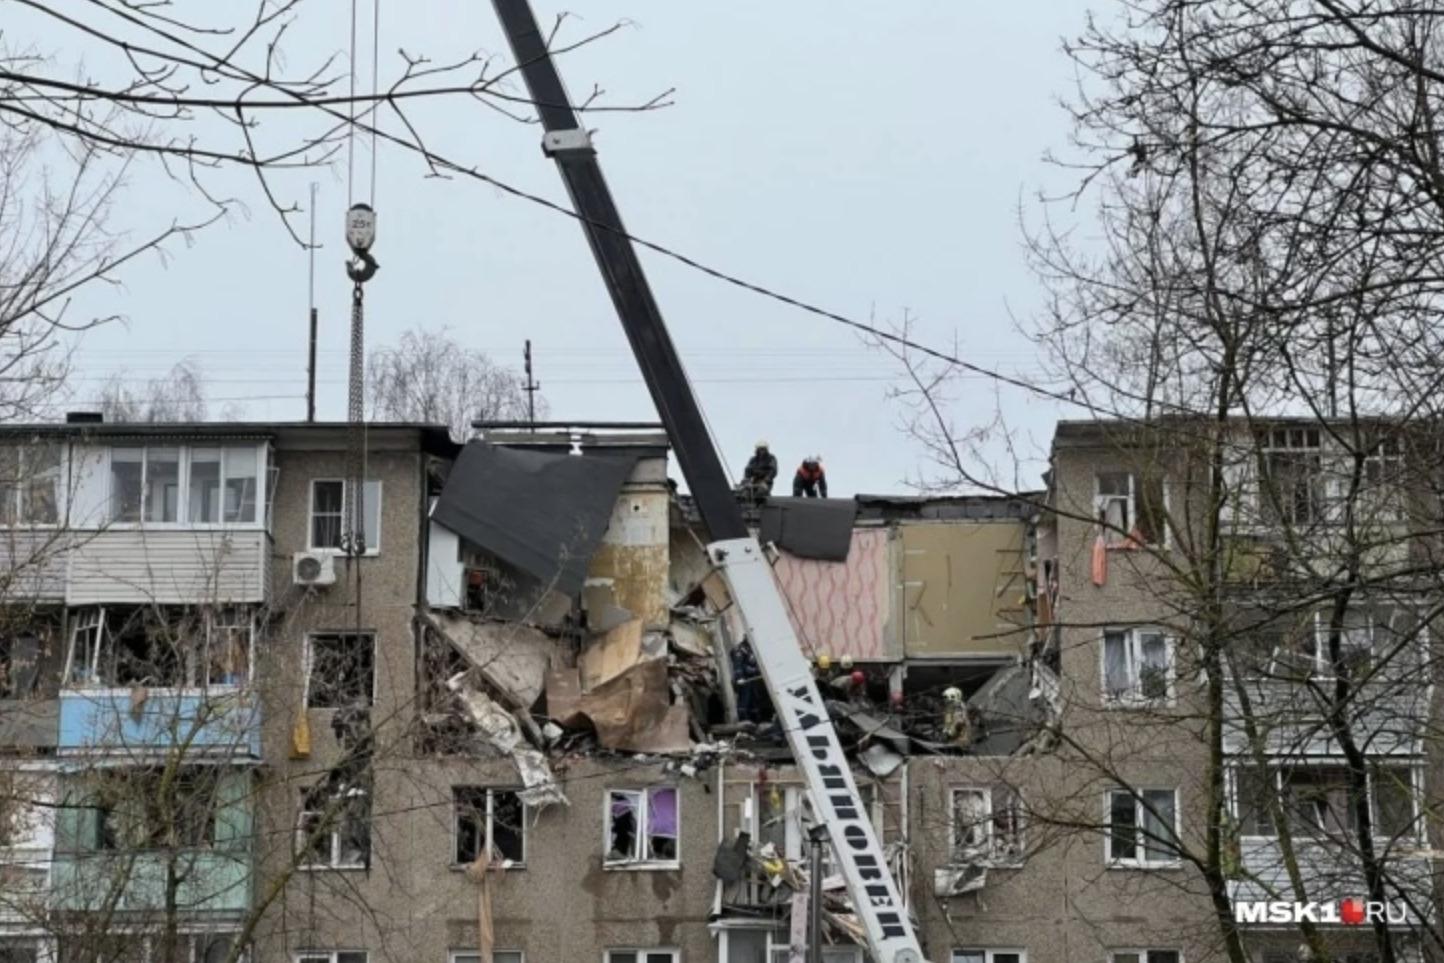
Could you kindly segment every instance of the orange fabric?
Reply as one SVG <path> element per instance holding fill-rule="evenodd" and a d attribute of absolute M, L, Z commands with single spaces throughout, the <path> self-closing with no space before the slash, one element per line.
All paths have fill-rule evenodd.
<path fill-rule="evenodd" d="M 1091 565 L 1091 576 L 1094 585 L 1100 587 L 1106 585 L 1108 564 L 1107 557 L 1107 546 L 1104 534 L 1101 530 L 1097 536 L 1093 547 Z"/>

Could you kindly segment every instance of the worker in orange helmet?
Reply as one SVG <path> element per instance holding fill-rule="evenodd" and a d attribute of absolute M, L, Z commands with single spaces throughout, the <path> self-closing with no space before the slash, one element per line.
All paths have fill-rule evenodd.
<path fill-rule="evenodd" d="M 820 455 L 814 455 L 804 458 L 793 479 L 793 497 L 827 497 L 827 482 Z"/>

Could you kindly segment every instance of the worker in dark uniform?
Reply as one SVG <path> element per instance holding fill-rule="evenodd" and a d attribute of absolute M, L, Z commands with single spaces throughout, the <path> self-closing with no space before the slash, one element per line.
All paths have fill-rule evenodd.
<path fill-rule="evenodd" d="M 827 485 L 825 473 L 819 456 L 809 456 L 803 460 L 794 477 L 793 484 L 793 497 L 827 497 Z"/>
<path fill-rule="evenodd" d="M 758 440 L 754 453 L 744 469 L 743 490 L 752 498 L 760 501 L 770 495 L 778 470 L 777 460 L 771 453 L 766 440 Z"/>

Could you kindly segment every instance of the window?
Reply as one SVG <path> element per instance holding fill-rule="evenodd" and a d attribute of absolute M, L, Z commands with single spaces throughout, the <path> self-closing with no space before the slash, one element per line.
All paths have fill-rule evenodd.
<path fill-rule="evenodd" d="M 36 963 L 39 959 L 39 947 L 37 941 L 21 939 L 2 939 L 0 943 L 0 963 Z"/>
<path fill-rule="evenodd" d="M 302 805 L 297 834 L 297 851 L 300 858 L 299 865 L 306 868 L 365 868 L 369 865 L 370 837 L 369 817 L 363 796 L 348 795 L 341 797 L 330 794 L 327 786 L 309 788 L 302 791 Z"/>
<path fill-rule="evenodd" d="M 25 699 L 32 695 L 37 680 L 42 643 L 40 635 L 32 631 L 0 636 L 0 699 Z"/>
<path fill-rule="evenodd" d="M 310 545 L 311 550 L 341 550 L 348 525 L 345 489 L 345 482 L 333 479 L 319 479 L 312 482 L 311 496 Z M 364 486 L 363 497 L 365 550 L 368 555 L 378 554 L 380 548 L 380 530 L 382 483 L 377 480 L 367 480 Z"/>
<path fill-rule="evenodd" d="M 638 790 L 612 790 L 607 793 L 605 866 L 613 866 L 657 864 L 674 867 L 678 862 L 678 789 L 667 786 Z"/>
<path fill-rule="evenodd" d="M 955 865 L 986 863 L 997 865 L 1018 865 L 1024 861 L 1021 800 L 1015 790 L 1003 785 L 990 788 L 953 788 L 951 795 L 951 863 Z"/>
<path fill-rule="evenodd" d="M 1106 703 L 1143 705 L 1167 702 L 1173 698 L 1174 666 L 1174 641 L 1156 628 L 1105 629 L 1103 643 L 1103 667 L 1104 699 Z"/>
<path fill-rule="evenodd" d="M 1129 949 L 1125 950 L 1115 950 L 1110 953 L 1110 963 L 1181 963 L 1181 954 L 1175 950 L 1149 949 Z"/>
<path fill-rule="evenodd" d="M 308 637 L 307 671 L 307 706 L 311 708 L 330 709 L 372 704 L 374 683 L 374 636 L 369 633 L 333 633 L 312 635 Z"/>
<path fill-rule="evenodd" d="M 114 446 L 110 451 L 110 521 L 120 523 L 186 523 L 191 525 L 254 523 L 257 517 L 258 451 L 256 445 L 223 447 Z"/>
<path fill-rule="evenodd" d="M 1301 838 L 1352 837 L 1357 822 L 1348 770 L 1340 766 L 1279 766 L 1263 770 L 1252 766 L 1236 769 L 1237 813 L 1242 833 L 1247 836 L 1272 837 L 1277 834 L 1267 806 L 1271 798 L 1279 801 L 1292 833 Z M 1367 774 L 1365 784 L 1368 795 L 1376 839 L 1380 845 L 1407 846 L 1417 842 L 1420 830 L 1414 807 L 1416 793 L 1413 768 L 1400 765 L 1377 765 Z"/>
<path fill-rule="evenodd" d="M 951 956 L 951 963 L 1026 963 L 1026 952 L 1018 949 L 1003 950 L 983 949 L 953 949 Z"/>
<path fill-rule="evenodd" d="M 191 766 L 171 775 L 169 790 L 162 792 L 167 777 L 163 769 L 103 770 L 89 797 L 94 817 L 94 836 L 84 841 L 94 849 L 125 852 L 175 848 L 194 849 L 212 848 L 216 843 L 217 815 L 220 798 L 218 782 L 219 768 L 211 766 Z"/>
<path fill-rule="evenodd" d="M 525 807 L 516 791 L 467 786 L 453 787 L 455 847 L 454 864 L 473 863 L 484 850 L 493 853 L 493 859 L 502 859 L 511 865 L 520 866 L 525 864 Z"/>
<path fill-rule="evenodd" d="M 64 677 L 66 686 L 96 686 L 193 687 L 242 685 L 248 679 L 254 630 L 254 612 L 246 607 L 195 610 L 121 606 L 90 608 L 76 611 L 72 617 L 68 667 Z"/>
<path fill-rule="evenodd" d="M 1166 536 L 1166 504 L 1163 480 L 1157 477 L 1119 471 L 1099 473 L 1096 478 L 1095 513 L 1103 527 L 1105 540 L 1112 545 L 1130 545 L 1163 544 Z"/>
<path fill-rule="evenodd" d="M 1296 428 L 1267 429 L 1258 433 L 1265 482 L 1261 494 L 1260 514 L 1266 523 L 1305 527 L 1322 520 L 1327 484 L 1323 468 L 1320 433 L 1317 428 Z"/>
<path fill-rule="evenodd" d="M 62 492 L 61 449 L 58 444 L 37 442 L 26 447 L 0 447 L 0 525 L 53 525 L 58 523 Z"/>
<path fill-rule="evenodd" d="M 809 831 L 817 822 L 809 793 L 801 786 L 771 782 L 754 784 L 752 798 L 754 815 L 749 829 L 758 847 L 771 844 L 775 852 L 794 863 L 806 861 L 810 854 Z M 858 781 L 857 788 L 864 809 L 881 836 L 875 784 Z M 823 849 L 823 877 L 836 875 L 836 860 L 830 841 Z"/>
<path fill-rule="evenodd" d="M 674 949 L 650 949 L 628 948 L 624 949 L 608 949 L 605 953 L 605 963 L 679 963 L 679 951 Z"/>
<path fill-rule="evenodd" d="M 1363 489 L 1360 494 L 1361 505 L 1365 511 L 1365 520 L 1393 521 L 1403 518 L 1406 510 L 1405 463 L 1402 440 L 1399 436 L 1374 434 L 1364 438 Z"/>
<path fill-rule="evenodd" d="M 368 953 L 364 951 L 321 951 L 309 950 L 295 954 L 295 963 L 368 963 Z"/>
<path fill-rule="evenodd" d="M 1251 643 L 1258 654 L 1256 661 L 1266 662 L 1268 673 L 1275 677 L 1300 681 L 1307 678 L 1332 678 L 1334 673 L 1330 647 L 1331 628 L 1328 613 L 1315 611 L 1277 619 L 1257 633 Z M 1373 668 L 1375 652 L 1381 648 L 1388 650 L 1398 644 L 1403 613 L 1396 609 L 1356 605 L 1347 609 L 1339 630 L 1339 668 L 1347 678 L 1366 679 Z"/>
<path fill-rule="evenodd" d="M 1170 789 L 1141 789 L 1137 795 L 1125 790 L 1111 791 L 1108 796 L 1107 859 L 1113 864 L 1141 867 L 1176 864 L 1178 860 L 1175 841 L 1177 837 L 1177 791 Z"/>
<path fill-rule="evenodd" d="M 165 963 L 159 937 L 133 933 L 124 935 L 108 934 L 100 939 L 90 934 L 69 943 L 63 933 L 61 937 L 58 957 L 61 963 Z M 228 957 L 235 938 L 234 933 L 208 933 L 191 935 L 178 934 L 179 948 L 174 958 L 179 963 L 223 963 Z M 1 952 L 0 961 L 9 963 Z M 244 961 L 248 957 L 243 953 L 239 958 Z M 27 961 L 32 958 L 20 958 Z"/>
<path fill-rule="evenodd" d="M 521 951 L 511 950 L 493 950 L 491 957 L 491 963 L 524 963 L 524 956 Z M 450 955 L 450 963 L 481 963 L 480 954 L 476 952 L 454 951 Z"/>

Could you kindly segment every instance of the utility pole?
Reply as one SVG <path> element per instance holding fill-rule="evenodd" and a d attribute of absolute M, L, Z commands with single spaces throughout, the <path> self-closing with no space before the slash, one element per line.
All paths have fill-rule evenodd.
<path fill-rule="evenodd" d="M 826 825 L 820 823 L 809 828 L 810 853 L 809 868 L 808 931 L 808 963 L 823 963 L 822 942 L 822 893 L 823 846 L 828 842 L 828 831 Z"/>
<path fill-rule="evenodd" d="M 526 339 L 524 349 L 524 367 L 526 379 L 525 389 L 528 400 L 528 423 L 534 430 L 536 421 L 535 412 L 535 393 L 541 386 L 533 381 L 532 351 L 530 339 Z"/>
<path fill-rule="evenodd" d="M 309 256 L 309 347 L 307 371 L 307 423 L 315 421 L 316 358 L 318 330 L 318 316 L 315 304 L 315 215 L 317 192 L 317 184 L 313 181 L 310 186 L 310 235 L 308 248 Z"/>

